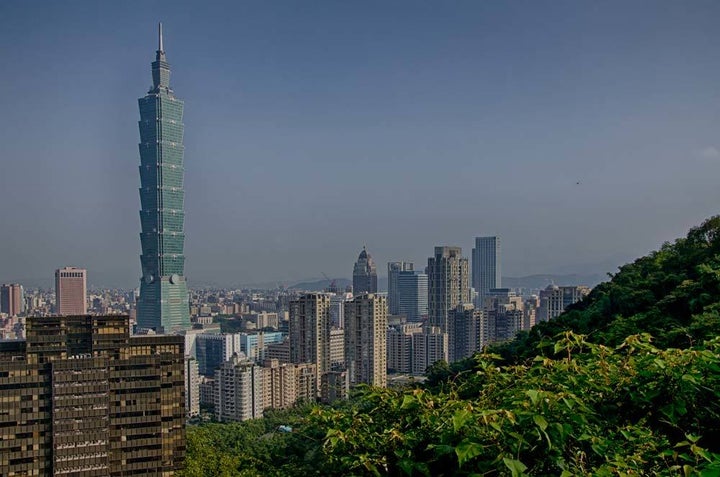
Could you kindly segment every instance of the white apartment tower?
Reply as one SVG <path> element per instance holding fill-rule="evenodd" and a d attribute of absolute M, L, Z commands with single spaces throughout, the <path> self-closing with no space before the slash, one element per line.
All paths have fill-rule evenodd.
<path fill-rule="evenodd" d="M 385 297 L 374 294 L 363 294 L 345 303 L 345 362 L 351 385 L 363 383 L 385 388 L 387 384 L 387 358 L 386 354 L 387 338 L 387 301 Z"/>

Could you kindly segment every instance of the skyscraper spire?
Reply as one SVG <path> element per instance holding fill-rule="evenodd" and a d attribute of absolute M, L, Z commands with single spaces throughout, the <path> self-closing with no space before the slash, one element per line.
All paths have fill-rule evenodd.
<path fill-rule="evenodd" d="M 152 63 L 153 88 L 150 91 L 157 91 L 160 89 L 165 89 L 169 90 L 170 66 L 167 62 L 164 47 L 163 40 L 162 23 L 159 21 L 158 28 L 158 49 L 156 52 L 156 61 Z"/>

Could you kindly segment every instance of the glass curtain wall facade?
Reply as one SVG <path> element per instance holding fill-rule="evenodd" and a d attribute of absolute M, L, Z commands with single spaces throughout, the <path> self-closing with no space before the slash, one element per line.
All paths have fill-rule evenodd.
<path fill-rule="evenodd" d="M 170 66 L 167 62 L 162 39 L 162 26 L 159 28 L 159 47 L 156 53 L 156 61 L 152 63 L 153 86 L 144 98 L 139 99 L 140 120 L 139 125 L 140 136 L 141 222 L 142 275 L 137 314 L 138 327 L 166 331 L 190 327 L 187 284 L 184 275 L 184 211 L 183 158 L 184 154 L 183 137 L 183 101 L 175 97 L 169 85 Z"/>

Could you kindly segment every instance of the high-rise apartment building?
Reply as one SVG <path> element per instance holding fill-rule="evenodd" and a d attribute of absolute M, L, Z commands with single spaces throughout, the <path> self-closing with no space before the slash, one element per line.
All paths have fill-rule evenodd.
<path fill-rule="evenodd" d="M 536 322 L 547 321 L 557 317 L 561 314 L 571 305 L 581 300 L 590 293 L 590 288 L 585 286 L 563 286 L 549 285 L 546 289 L 540 291 L 539 301 L 540 301 L 536 316 Z"/>
<path fill-rule="evenodd" d="M 185 370 L 184 374 L 185 384 L 185 407 L 187 417 L 191 417 L 198 416 L 200 412 L 200 378 L 197 358 L 190 356 L 185 356 Z"/>
<path fill-rule="evenodd" d="M 399 274 L 402 272 L 414 271 L 414 264 L 411 262 L 405 262 L 402 261 L 398 262 L 388 262 L 388 312 L 392 315 L 396 315 L 400 314 Z"/>
<path fill-rule="evenodd" d="M 266 360 L 263 365 L 263 370 L 265 374 L 265 403 L 264 408 L 281 409 L 291 407 L 299 401 L 314 401 L 317 394 L 317 378 L 314 364 L 293 364 L 281 363 L 276 360 Z"/>
<path fill-rule="evenodd" d="M 412 333 L 412 340 L 413 355 L 412 366 L 412 373 L 415 375 L 423 375 L 428 367 L 438 361 L 443 360 L 447 362 L 449 359 L 448 351 L 449 345 L 447 333 L 443 332 L 439 327 L 431 326 L 425 326 L 422 333 Z"/>
<path fill-rule="evenodd" d="M 501 259 L 500 238 L 496 236 L 475 237 L 475 246 L 472 251 L 472 285 L 477 294 L 476 307 L 481 308 L 490 289 L 501 288 Z"/>
<path fill-rule="evenodd" d="M 311 363 L 316 365 L 318 380 L 320 384 L 323 374 L 331 371 L 330 334 L 330 295 L 321 293 L 311 293 L 302 296 L 298 299 L 289 302 L 289 325 L 290 359 L 292 363 Z"/>
<path fill-rule="evenodd" d="M 229 360 L 221 364 L 215 373 L 215 401 L 214 412 L 216 420 L 221 422 L 236 421 L 243 421 L 262 417 L 265 404 L 264 399 L 264 376 L 263 369 L 252 361 L 234 354 Z"/>
<path fill-rule="evenodd" d="M 350 385 L 364 383 L 385 388 L 387 384 L 387 357 L 386 353 L 387 339 L 387 299 L 383 296 L 372 294 L 365 294 L 356 297 L 345 304 L 345 326 L 344 330 L 345 342 L 345 362 Z"/>
<path fill-rule="evenodd" d="M 364 246 L 362 251 L 359 255 L 358 259 L 354 266 L 353 277 L 353 293 L 355 296 L 366 293 L 377 293 L 377 271 L 373 259 Z"/>
<path fill-rule="evenodd" d="M 517 333 L 523 328 L 526 317 L 524 308 L 525 302 L 522 297 L 518 296 L 508 288 L 500 288 L 498 289 L 491 289 L 486 297 L 483 312 L 483 324 L 481 334 L 481 345 L 484 346 L 489 343 L 505 341 L 514 339 Z"/>
<path fill-rule="evenodd" d="M 130 336 L 128 316 L 85 316 L 31 317 L 26 319 L 27 339 L 0 343 L 0 440 L 0 475 L 74 475 L 81 476 L 172 475 L 183 466 L 185 451 L 185 418 L 183 364 L 183 338 L 179 336 Z"/>
<path fill-rule="evenodd" d="M 397 273 L 397 315 L 405 315 L 408 321 L 415 322 L 423 321 L 428 315 L 428 274 L 417 271 L 401 271 Z"/>
<path fill-rule="evenodd" d="M 421 323 L 416 322 L 412 323 L 400 324 L 389 327 L 387 333 L 387 367 L 390 372 L 407 374 L 412 373 L 413 350 L 412 335 L 423 331 Z"/>
<path fill-rule="evenodd" d="M 79 315 L 83 315 L 87 313 L 87 270 L 73 267 L 66 267 L 55 271 L 56 314 L 60 316 Z"/>
<path fill-rule="evenodd" d="M 475 309 L 474 305 L 469 303 L 458 305 L 455 310 L 451 310 L 448 322 L 448 340 L 449 350 L 448 354 L 449 362 L 455 362 L 471 356 L 481 349 L 481 331 L 483 314 L 482 310 Z"/>
<path fill-rule="evenodd" d="M 24 291 L 22 286 L 18 284 L 3 284 L 0 288 L 0 313 L 5 313 L 12 317 L 22 314 L 24 310 Z"/>
<path fill-rule="evenodd" d="M 176 98 L 169 84 L 170 66 L 167 62 L 163 44 L 162 29 L 160 25 L 156 62 L 152 63 L 153 85 L 146 96 L 139 99 L 140 163 L 141 235 L 141 258 L 142 274 L 139 300 L 137 307 L 137 327 L 165 331 L 190 328 L 188 292 L 184 271 L 184 190 L 183 101 Z"/>
<path fill-rule="evenodd" d="M 470 302 L 468 259 L 462 257 L 462 249 L 458 247 L 439 246 L 434 249 L 434 256 L 428 259 L 427 273 L 428 277 L 428 297 L 429 319 L 431 325 L 439 327 L 443 333 L 447 333 L 449 312 L 461 304 Z"/>

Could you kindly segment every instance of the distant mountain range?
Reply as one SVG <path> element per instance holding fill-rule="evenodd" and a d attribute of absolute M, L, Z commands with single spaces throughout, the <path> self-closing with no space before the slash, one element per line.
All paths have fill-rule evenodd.
<path fill-rule="evenodd" d="M 523 277 L 502 277 L 502 287 L 513 288 L 543 289 L 552 283 L 559 286 L 580 285 L 592 287 L 610 278 L 604 274 L 537 274 Z M 288 288 L 309 291 L 323 291 L 329 287 L 330 281 L 325 279 L 320 280 L 307 280 L 288 287 Z M 339 278 L 334 280 L 338 289 L 343 290 L 348 285 L 352 285 L 352 280 L 343 278 Z M 387 277 L 378 277 L 378 289 L 381 291 L 387 291 Z"/>

